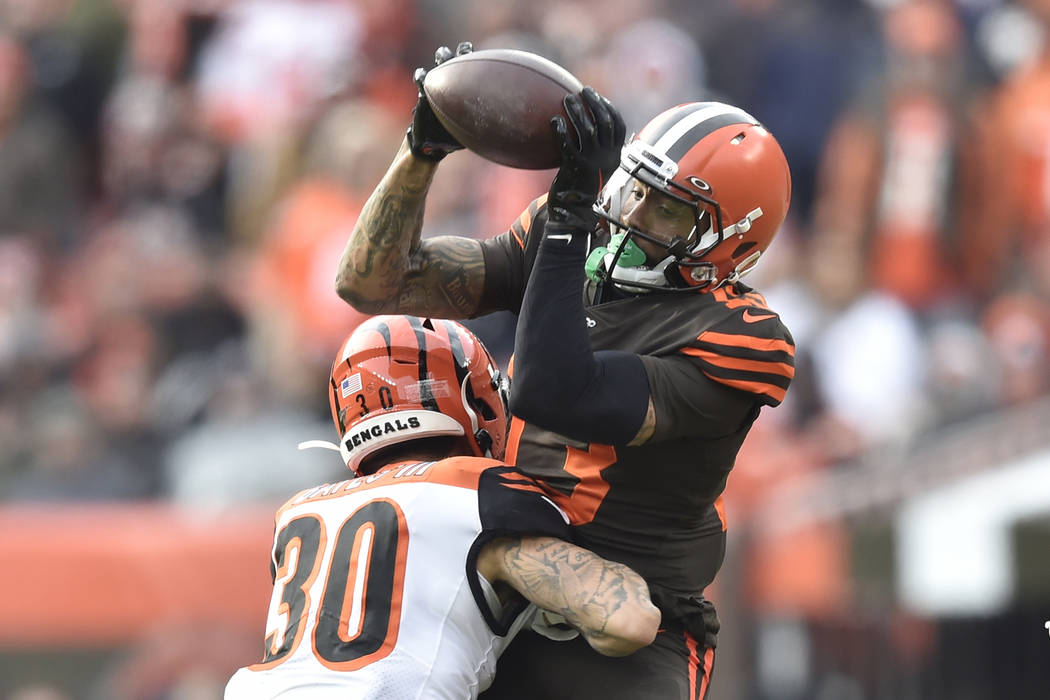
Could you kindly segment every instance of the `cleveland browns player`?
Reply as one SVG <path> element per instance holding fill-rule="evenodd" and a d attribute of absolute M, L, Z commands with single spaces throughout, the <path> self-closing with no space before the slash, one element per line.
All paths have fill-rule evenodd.
<path fill-rule="evenodd" d="M 412 698 L 474 698 L 491 683 L 498 656 L 524 624 L 535 624 L 537 604 L 565 618 L 596 652 L 623 656 L 654 640 L 660 619 L 643 580 L 626 566 L 605 560 L 568 542 L 567 519 L 531 478 L 491 457 L 503 454 L 508 428 L 505 382 L 485 347 L 460 323 L 405 316 L 379 316 L 365 322 L 344 341 L 330 374 L 330 403 L 340 442 L 326 446 L 339 451 L 355 478 L 303 490 L 277 511 L 271 570 L 274 583 L 261 662 L 238 670 L 226 685 L 225 700 L 265 700 L 269 698 L 353 698 L 357 700 Z"/>
<path fill-rule="evenodd" d="M 701 699 L 708 690 L 719 624 L 713 607 L 702 595 L 723 563 L 726 523 L 721 496 L 737 452 L 762 407 L 779 405 L 794 374 L 794 345 L 790 333 L 760 295 L 739 280 L 758 263 L 786 216 L 791 188 L 788 164 L 775 138 L 744 110 L 717 102 L 681 104 L 658 115 L 625 145 L 623 120 L 608 101 L 589 88 L 565 101 L 569 121 L 557 116 L 551 122 L 562 148 L 562 164 L 548 192 L 533 202 L 509 230 L 488 240 L 454 237 L 420 237 L 425 195 L 441 159 L 460 146 L 434 117 L 422 91 L 404 144 L 363 210 L 340 261 L 336 290 L 363 313 L 410 312 L 465 318 L 503 309 L 519 312 L 507 460 L 538 479 L 570 517 L 576 541 L 607 558 L 626 563 L 644 576 L 664 617 L 655 643 L 622 660 L 597 656 L 580 640 L 558 643 L 530 633 L 521 635 L 501 660 L 499 678 L 483 698 Z"/>

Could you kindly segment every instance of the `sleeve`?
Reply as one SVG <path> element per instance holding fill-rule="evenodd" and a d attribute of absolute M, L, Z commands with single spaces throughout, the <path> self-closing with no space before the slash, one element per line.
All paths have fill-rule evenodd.
<path fill-rule="evenodd" d="M 736 305 L 724 319 L 704 331 L 693 341 L 682 348 L 681 353 L 693 359 L 706 377 L 714 382 L 750 395 L 763 404 L 776 406 L 780 404 L 794 375 L 795 359 L 795 346 L 792 336 L 777 314 L 768 309 L 760 295 L 752 293 L 743 297 L 752 303 Z"/>
<path fill-rule="evenodd" d="M 548 498 L 540 485 L 530 477 L 512 467 L 491 467 L 481 474 L 478 485 L 479 514 L 484 537 L 488 533 L 488 538 L 511 534 L 544 535 L 572 541 L 567 515 Z"/>
<path fill-rule="evenodd" d="M 776 406 L 781 402 L 794 374 L 794 341 L 777 314 L 769 309 L 762 295 L 741 285 L 731 290 L 722 289 L 712 292 L 712 298 L 723 305 L 718 319 L 674 354 L 658 357 L 646 356 L 642 358 L 650 386 L 656 417 L 655 441 L 693 436 L 713 439 L 729 435 L 754 420 L 762 405 Z"/>
<path fill-rule="evenodd" d="M 485 278 L 479 314 L 500 310 L 508 310 L 519 313 L 528 278 L 535 260 L 538 246 L 546 220 L 546 193 L 531 203 L 508 230 L 482 242 L 484 260 Z"/>
<path fill-rule="evenodd" d="M 583 304 L 584 268 L 588 250 L 588 236 L 565 225 L 548 222 L 533 271 L 528 281 L 518 322 L 514 350 L 515 373 L 510 405 L 514 415 L 541 428 L 559 433 L 575 440 L 612 445 L 629 443 L 643 425 L 649 401 L 650 389 L 640 357 L 630 352 L 607 350 L 594 352 L 590 343 Z"/>
<path fill-rule="evenodd" d="M 700 369 L 693 358 L 683 355 L 674 355 L 665 357 L 641 356 L 649 382 L 656 417 L 655 430 L 650 442 L 691 437 L 709 439 L 717 439 L 734 433 L 754 419 L 757 408 L 754 396 L 734 389 L 711 379 Z"/>
<path fill-rule="evenodd" d="M 481 549 L 486 543 L 498 537 L 510 535 L 537 535 L 554 537 L 568 541 L 572 539 L 567 516 L 545 494 L 541 487 L 532 479 L 513 467 L 497 466 L 485 470 L 480 476 L 478 483 L 478 506 L 482 530 L 469 551 L 466 562 L 467 580 L 474 598 L 487 624 L 496 635 L 506 635 L 514 622 L 528 606 L 528 601 L 522 597 L 508 604 L 497 614 L 487 601 L 477 569 L 477 559 Z"/>

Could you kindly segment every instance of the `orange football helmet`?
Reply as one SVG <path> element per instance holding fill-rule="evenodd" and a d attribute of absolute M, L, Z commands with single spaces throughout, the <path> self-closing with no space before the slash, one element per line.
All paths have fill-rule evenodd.
<path fill-rule="evenodd" d="M 378 450 L 404 441 L 435 436 L 463 436 L 475 456 L 503 458 L 508 428 L 508 384 L 486 348 L 477 337 L 461 324 L 446 320 L 425 319 L 404 315 L 381 315 L 366 320 L 349 335 L 338 352 L 331 372 L 330 402 L 334 423 L 341 438 L 338 447 L 347 465 L 356 474 L 361 461 Z"/>
<path fill-rule="evenodd" d="M 790 201 L 791 181 L 788 163 L 776 139 L 757 120 L 739 108 L 716 102 L 695 102 L 672 107 L 652 119 L 622 150 L 620 167 L 603 188 L 596 210 L 614 235 L 608 247 L 588 261 L 588 274 L 599 281 L 611 281 L 622 289 L 635 292 L 657 289 L 697 289 L 708 291 L 728 282 L 732 283 L 752 269 L 775 236 L 786 215 Z M 622 205 L 633 186 L 633 178 L 694 208 L 694 227 L 669 242 L 622 223 Z M 667 248 L 667 256 L 658 261 L 642 260 L 636 245 L 630 255 L 631 237 L 638 237 Z"/>

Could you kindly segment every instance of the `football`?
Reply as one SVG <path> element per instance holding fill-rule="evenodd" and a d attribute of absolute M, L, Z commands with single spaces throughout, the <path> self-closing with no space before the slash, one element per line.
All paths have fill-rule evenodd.
<path fill-rule="evenodd" d="M 550 118 L 559 113 L 566 116 L 562 101 L 569 93 L 579 94 L 583 87 L 579 80 L 563 67 L 539 55 L 524 51 L 507 49 L 485 49 L 452 58 L 431 69 L 424 78 L 423 89 L 437 118 L 464 147 L 491 161 L 514 168 L 541 170 L 555 168 L 560 164 L 560 155 L 550 123 Z"/>

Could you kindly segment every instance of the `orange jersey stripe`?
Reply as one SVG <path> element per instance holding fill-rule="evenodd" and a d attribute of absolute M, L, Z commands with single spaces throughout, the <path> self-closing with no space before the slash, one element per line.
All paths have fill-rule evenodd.
<path fill-rule="evenodd" d="M 696 700 L 704 700 L 708 689 L 713 666 L 715 650 L 713 648 L 709 648 L 704 651 L 703 670 L 703 677 L 700 685 L 699 692 L 696 696 Z"/>
<path fill-rule="evenodd" d="M 516 461 L 522 435 L 525 425 L 524 421 L 516 417 L 512 417 L 510 428 L 507 439 L 504 459 L 507 464 L 514 464 Z"/>
<path fill-rule="evenodd" d="M 794 377 L 794 367 L 787 363 L 729 357 L 712 351 L 689 347 L 684 347 L 681 352 L 699 357 L 717 367 L 763 373 L 776 374 L 790 378 Z"/>
<path fill-rule="evenodd" d="M 532 209 L 530 206 L 520 215 L 517 223 L 519 224 L 524 232 L 529 231 L 532 223 Z"/>
<path fill-rule="evenodd" d="M 715 299 L 724 304 L 729 308 L 738 308 L 742 306 L 750 306 L 765 310 L 769 309 L 765 298 L 759 293 L 752 291 L 740 295 L 736 293 L 730 288 L 721 288 L 714 291 L 712 294 Z"/>
<path fill-rule="evenodd" d="M 689 633 L 685 633 L 685 643 L 689 654 L 688 661 L 688 675 L 690 687 L 689 694 L 689 698 L 697 698 L 698 675 L 702 670 L 698 653 L 698 642 Z M 704 678 L 699 679 L 700 686 L 702 689 Z"/>
<path fill-rule="evenodd" d="M 701 342 L 708 342 L 714 344 L 748 348 L 763 351 L 780 351 L 794 354 L 794 346 L 785 340 L 774 338 L 763 338 L 747 335 L 721 333 L 713 331 L 706 331 L 697 338 Z"/>
<path fill-rule="evenodd" d="M 723 496 L 719 494 L 714 503 L 714 507 L 721 523 L 723 532 L 727 531 L 727 520 L 725 512 L 725 505 Z"/>
<path fill-rule="evenodd" d="M 717 377 L 705 372 L 706 375 L 714 381 L 754 394 L 764 394 L 774 399 L 777 403 L 782 402 L 786 394 L 786 389 L 762 382 L 727 379 L 722 377 Z"/>

